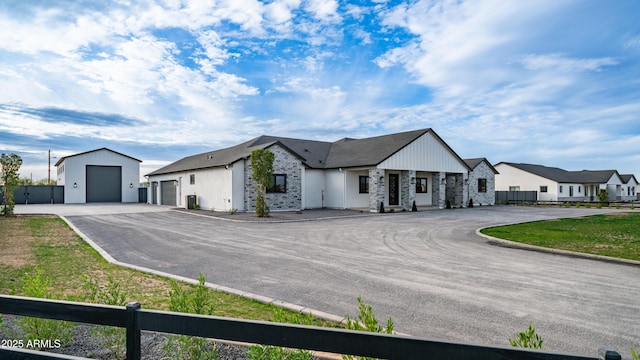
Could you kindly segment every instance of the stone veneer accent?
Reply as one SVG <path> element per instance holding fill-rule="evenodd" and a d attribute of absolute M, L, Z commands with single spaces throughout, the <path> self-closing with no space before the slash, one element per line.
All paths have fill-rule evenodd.
<path fill-rule="evenodd" d="M 402 170 L 400 179 L 401 183 L 401 198 L 400 205 L 408 211 L 410 211 L 416 196 L 416 170 Z"/>
<path fill-rule="evenodd" d="M 369 195 L 370 199 L 369 204 L 369 208 L 370 212 L 379 212 L 379 207 L 381 202 L 384 202 L 386 193 L 385 190 L 385 169 L 380 169 L 374 168 L 369 170 Z"/>
<path fill-rule="evenodd" d="M 286 174 L 286 193 L 266 193 L 266 201 L 271 211 L 286 210 L 300 210 L 302 206 L 302 163 L 300 159 L 293 155 L 282 147 L 277 145 L 267 148 L 275 154 L 273 174 Z M 252 177 L 252 169 L 250 163 L 250 158 L 245 163 L 245 211 L 255 211 L 255 203 L 256 199 L 255 184 Z"/>
<path fill-rule="evenodd" d="M 491 168 L 483 161 L 474 168 L 469 177 L 469 196 L 475 205 L 495 205 L 495 174 Z M 487 191 L 483 193 L 478 192 L 478 179 L 480 179 L 484 177 L 487 181 Z"/>

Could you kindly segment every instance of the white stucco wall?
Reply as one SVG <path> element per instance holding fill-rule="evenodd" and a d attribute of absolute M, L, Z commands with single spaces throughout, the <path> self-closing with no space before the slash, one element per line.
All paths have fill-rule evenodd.
<path fill-rule="evenodd" d="M 57 167 L 65 169 L 59 173 L 57 178 L 58 184 L 64 186 L 65 199 L 65 203 L 85 203 L 87 187 L 86 180 L 86 165 L 103 166 L 121 166 L 122 187 L 121 190 L 122 198 L 122 202 L 138 202 L 138 191 L 140 175 L 140 162 L 131 158 L 121 155 L 105 149 L 98 150 L 65 158 Z"/>
<path fill-rule="evenodd" d="M 363 170 L 353 171 L 345 170 L 346 182 L 345 181 L 346 191 L 345 197 L 346 199 L 346 208 L 368 208 L 369 206 L 370 196 L 368 192 L 363 194 L 359 193 L 359 180 L 360 176 L 369 177 L 369 170 Z"/>
<path fill-rule="evenodd" d="M 178 193 L 182 193 L 183 198 L 189 195 L 196 195 L 198 203 L 202 209 L 218 211 L 228 211 L 233 207 L 232 198 L 233 194 L 232 177 L 233 171 L 223 167 L 188 172 L 183 178 L 180 185 Z M 190 175 L 195 174 L 195 184 L 190 184 Z M 184 198 L 182 200 L 184 206 L 186 206 Z"/>
<path fill-rule="evenodd" d="M 325 207 L 330 208 L 334 208 L 345 209 L 345 182 L 346 174 L 344 170 L 340 171 L 339 169 L 335 169 L 331 170 L 325 170 Z"/>
<path fill-rule="evenodd" d="M 309 169 L 305 169 L 303 179 L 303 189 L 304 199 L 303 208 L 308 209 L 318 209 L 326 205 L 322 203 L 325 190 L 325 170 Z"/>

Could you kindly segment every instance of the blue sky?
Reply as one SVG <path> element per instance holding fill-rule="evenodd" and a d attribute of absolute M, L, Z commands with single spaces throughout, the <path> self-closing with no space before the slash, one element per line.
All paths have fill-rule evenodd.
<path fill-rule="evenodd" d="M 143 161 L 140 171 L 145 174 L 182 157 L 229 146 L 263 134 L 331 141 L 346 137 L 364 137 L 431 127 L 463 158 L 486 157 L 493 163 L 504 161 L 533 163 L 573 170 L 610 168 L 640 176 L 640 2 L 633 0 L 601 1 L 518 1 L 490 0 L 456 1 L 220 0 L 58 1 L 8 0 L 0 1 L 0 153 L 17 153 L 25 160 L 20 175 L 47 178 L 47 150 L 56 158 L 105 146 Z"/>

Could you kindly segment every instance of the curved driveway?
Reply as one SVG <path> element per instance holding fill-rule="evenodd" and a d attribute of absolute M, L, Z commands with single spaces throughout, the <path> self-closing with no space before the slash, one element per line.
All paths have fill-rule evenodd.
<path fill-rule="evenodd" d="M 640 267 L 492 246 L 473 232 L 478 228 L 491 225 L 607 212 L 593 209 L 562 209 L 497 206 L 412 213 L 376 215 L 363 217 L 303 222 L 277 223 L 232 222 L 172 211 L 144 213 L 67 216 L 70 221 L 118 261 L 192 278 L 202 271 L 210 282 L 339 315 L 357 315 L 357 295 L 370 304 L 381 321 L 392 316 L 397 331 L 413 335 L 451 341 L 508 345 L 508 339 L 532 323 L 544 338 L 546 349 L 577 353 L 595 356 L 598 347 L 607 346 L 627 355 L 629 347 L 640 347 Z"/>

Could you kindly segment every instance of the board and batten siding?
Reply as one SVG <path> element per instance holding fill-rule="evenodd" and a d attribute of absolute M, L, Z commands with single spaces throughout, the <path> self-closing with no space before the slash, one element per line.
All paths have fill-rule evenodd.
<path fill-rule="evenodd" d="M 432 171 L 456 173 L 467 173 L 468 169 L 464 163 L 454 154 L 436 137 L 431 132 L 427 132 L 393 155 L 376 166 L 381 169 L 392 169 L 424 171 Z"/>

